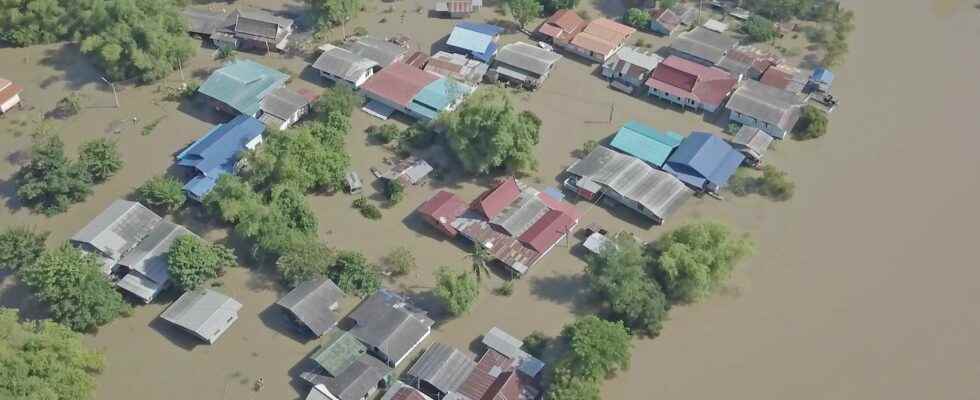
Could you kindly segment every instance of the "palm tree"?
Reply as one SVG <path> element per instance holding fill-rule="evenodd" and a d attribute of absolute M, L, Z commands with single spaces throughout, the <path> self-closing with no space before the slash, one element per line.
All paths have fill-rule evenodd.
<path fill-rule="evenodd" d="M 490 277 L 490 272 L 488 264 L 492 257 L 487 249 L 478 243 L 475 243 L 469 255 L 469 257 L 472 263 L 472 268 L 478 282 L 482 282 L 482 278 L 484 274 Z"/>

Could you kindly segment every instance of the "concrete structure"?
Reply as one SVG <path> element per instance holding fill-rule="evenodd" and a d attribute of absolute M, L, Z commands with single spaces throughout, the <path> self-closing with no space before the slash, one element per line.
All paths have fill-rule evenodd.
<path fill-rule="evenodd" d="M 588 23 L 584 29 L 573 37 L 569 43 L 560 45 L 567 50 L 588 59 L 602 63 L 616 53 L 637 30 L 606 18 L 599 18 Z"/>
<path fill-rule="evenodd" d="M 262 122 L 268 127 L 280 131 L 285 130 L 294 124 L 311 111 L 311 100 L 298 93 L 286 88 L 280 88 L 266 96 L 260 103 L 261 113 L 259 119 Z"/>
<path fill-rule="evenodd" d="M 696 111 L 703 109 L 708 112 L 714 112 L 730 94 L 737 84 L 738 80 L 725 71 L 714 67 L 709 67 L 674 56 L 669 56 L 657 66 L 646 83 L 650 95 Z"/>
<path fill-rule="evenodd" d="M 757 81 L 747 80 L 733 93 L 726 106 L 730 113 L 730 120 L 746 126 L 755 127 L 763 130 L 775 138 L 782 139 L 790 132 L 800 118 L 802 107 L 806 104 L 808 96 L 791 92 L 763 84 Z"/>
<path fill-rule="evenodd" d="M 322 53 L 314 63 L 312 67 L 319 72 L 321 76 L 334 82 L 344 84 L 355 89 L 359 87 L 371 77 L 373 73 L 381 69 L 380 65 L 374 61 L 356 54 L 346 49 L 327 44 L 320 47 Z"/>
<path fill-rule="evenodd" d="M 566 44 L 571 41 L 573 37 L 583 30 L 588 23 L 574 12 L 574 10 L 562 9 L 554 13 L 540 25 L 534 33 L 539 37 L 556 45 L 561 45 Z"/>
<path fill-rule="evenodd" d="M 475 59 L 488 63 L 490 62 L 497 50 L 500 35 L 504 29 L 494 25 L 464 21 L 456 24 L 446 42 L 451 51 L 466 55 Z"/>
<path fill-rule="evenodd" d="M 628 93 L 632 93 L 638 88 L 644 87 L 644 84 L 658 64 L 664 59 L 651 50 L 643 50 L 638 48 L 626 46 L 621 49 L 603 64 L 601 72 L 603 76 L 609 79 L 613 82 L 613 86 Z"/>
<path fill-rule="evenodd" d="M 547 78 L 556 64 L 561 58 L 559 54 L 522 42 L 516 42 L 501 47 L 493 62 L 491 70 L 498 80 L 506 81 L 519 84 L 529 89 L 538 88 Z"/>
<path fill-rule="evenodd" d="M 227 64 L 213 73 L 201 86 L 198 91 L 212 100 L 217 109 L 234 114 L 241 114 L 255 118 L 259 116 L 262 99 L 271 93 L 284 86 L 289 76 L 279 71 L 249 60 L 237 60 Z"/>
<path fill-rule="evenodd" d="M 671 42 L 670 46 L 671 54 L 708 66 L 712 66 L 718 64 L 726 55 L 726 54 L 738 44 L 737 40 L 702 27 L 698 27 L 693 30 L 681 33 L 678 37 Z"/>
<path fill-rule="evenodd" d="M 362 302 L 347 316 L 356 323 L 350 331 L 355 337 L 368 346 L 368 350 L 392 366 L 397 366 L 429 335 L 434 321 L 428 317 L 426 312 L 411 305 L 401 296 L 386 289 L 380 289 Z"/>
<path fill-rule="evenodd" d="M 729 179 L 746 157 L 723 140 L 711 134 L 702 132 L 692 132 L 678 147 L 668 159 L 663 168 L 694 189 L 715 193 L 727 185 Z"/>
<path fill-rule="evenodd" d="M 22 87 L 6 79 L 0 78 L 0 115 L 5 114 L 14 107 L 19 105 L 21 102 L 20 94 L 24 91 Z"/>
<path fill-rule="evenodd" d="M 225 295 L 210 289 L 199 289 L 191 292 L 186 292 L 165 310 L 160 317 L 198 337 L 208 343 L 213 344 L 238 318 L 238 312 L 242 306 L 239 302 Z"/>
<path fill-rule="evenodd" d="M 693 25 L 697 17 L 697 10 L 693 7 L 691 7 L 686 4 L 676 4 L 673 8 L 665 9 L 654 9 L 650 11 L 650 22 L 649 29 L 655 33 L 665 36 L 671 36 L 684 27 Z"/>
<path fill-rule="evenodd" d="M 298 285 L 275 303 L 290 313 L 294 320 L 301 324 L 317 337 L 321 336 L 335 326 L 339 320 L 336 311 L 345 293 L 332 281 L 325 277 L 304 281 Z"/>
<path fill-rule="evenodd" d="M 262 135 L 266 126 L 258 120 L 244 115 L 240 115 L 226 123 L 218 125 L 177 155 L 177 165 L 189 168 L 194 177 L 183 187 L 190 197 L 199 202 L 214 186 L 221 175 L 235 172 L 242 152 L 256 148 L 262 141 Z"/>

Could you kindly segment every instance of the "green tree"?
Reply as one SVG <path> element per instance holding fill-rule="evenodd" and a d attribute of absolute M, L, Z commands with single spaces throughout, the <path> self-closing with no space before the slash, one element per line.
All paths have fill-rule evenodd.
<path fill-rule="evenodd" d="M 363 6 L 361 0 L 304 0 L 318 16 L 318 23 L 322 25 L 330 27 L 342 24 L 356 16 Z"/>
<path fill-rule="evenodd" d="M 404 199 L 405 193 L 405 188 L 403 184 L 396 179 L 386 179 L 384 185 L 384 193 L 389 205 L 396 205 Z"/>
<path fill-rule="evenodd" d="M 565 362 L 553 370 L 552 379 L 545 397 L 548 400 L 600 400 L 600 383 L 595 379 L 577 376 Z"/>
<path fill-rule="evenodd" d="M 759 15 L 751 15 L 746 21 L 741 24 L 740 31 L 745 34 L 748 41 L 751 42 L 768 42 L 776 38 L 778 34 L 773 23 L 769 20 Z"/>
<path fill-rule="evenodd" d="M 742 5 L 747 9 L 766 18 L 778 21 L 786 21 L 795 17 L 803 17 L 811 8 L 815 0 L 743 0 Z"/>
<path fill-rule="evenodd" d="M 36 262 L 20 270 L 20 277 L 50 309 L 53 319 L 77 331 L 88 331 L 111 321 L 121 315 L 129 312 L 129 307 L 120 294 L 103 274 L 101 262 L 94 256 L 67 245 L 45 252 Z"/>
<path fill-rule="evenodd" d="M 589 256 L 586 271 L 592 290 L 602 298 L 616 317 L 623 320 L 629 327 L 652 336 L 658 335 L 662 327 L 662 322 L 667 316 L 670 305 L 659 284 L 647 275 L 646 269 L 651 260 L 640 242 L 626 235 L 619 235 L 615 240 L 615 245 L 603 250 L 600 254 Z"/>
<path fill-rule="evenodd" d="M 309 205 L 304 194 L 292 186 L 286 185 L 279 185 L 272 188 L 269 206 L 273 208 L 287 219 L 289 227 L 307 234 L 313 234 L 317 232 L 318 228 L 318 220 Z"/>
<path fill-rule="evenodd" d="M 330 271 L 337 262 L 337 254 L 330 248 L 317 240 L 310 240 L 289 250 L 278 259 L 277 267 L 283 279 L 289 287 L 295 287 L 302 282 L 330 275 Z"/>
<path fill-rule="evenodd" d="M 224 222 L 234 224 L 257 217 L 264 206 L 259 195 L 253 191 L 250 185 L 237 175 L 225 174 L 218 178 L 216 185 L 202 200 L 202 204 L 209 213 L 216 216 Z"/>
<path fill-rule="evenodd" d="M 62 400 L 93 400 L 96 386 L 95 376 L 104 369 L 104 359 L 102 354 L 86 346 L 81 335 L 60 324 L 50 321 L 22 321 L 16 309 L 0 308 L 0 398 L 11 400 L 39 400 L 43 399 Z"/>
<path fill-rule="evenodd" d="M 369 202 L 366 197 L 361 196 L 352 202 L 352 207 L 359 210 L 360 214 L 366 218 L 373 220 L 377 220 L 382 218 L 382 214 L 379 208 L 373 204 Z"/>
<path fill-rule="evenodd" d="M 643 9 L 637 8 L 629 8 L 624 16 L 624 21 L 626 24 L 638 29 L 648 29 L 650 21 L 650 16 L 649 12 Z"/>
<path fill-rule="evenodd" d="M 325 90 L 323 94 L 318 99 L 313 108 L 319 115 L 324 116 L 331 112 L 339 112 L 342 116 L 350 117 L 354 109 L 360 106 L 364 101 L 362 96 L 351 88 L 344 85 L 336 85 Z"/>
<path fill-rule="evenodd" d="M 517 112 L 507 92 L 500 88 L 487 88 L 477 92 L 466 99 L 454 112 L 444 115 L 442 122 L 445 126 L 449 146 L 454 152 L 466 171 L 471 173 L 486 174 L 500 167 L 505 167 L 512 172 L 523 173 L 532 171 L 536 168 L 537 162 L 534 156 L 534 147 L 538 144 L 541 121 L 532 112 Z"/>
<path fill-rule="evenodd" d="M 576 8 L 580 0 L 542 0 L 542 4 L 546 13 L 550 15 L 555 12 L 562 9 L 569 9 L 571 10 Z"/>
<path fill-rule="evenodd" d="M 465 271 L 454 272 L 447 267 L 441 267 L 436 273 L 436 287 L 434 291 L 435 294 L 445 306 L 451 315 L 456 316 L 460 316 L 468 312 L 475 303 L 479 295 L 479 284 L 475 278 L 469 273 Z"/>
<path fill-rule="evenodd" d="M 524 338 L 522 349 L 531 355 L 537 358 L 542 358 L 547 348 L 550 344 L 552 339 L 540 331 L 534 330 L 529 335 Z"/>
<path fill-rule="evenodd" d="M 351 293 L 362 297 L 375 292 L 381 287 L 381 278 L 379 273 L 377 267 L 369 263 L 364 255 L 355 251 L 340 251 L 337 256 L 335 265 L 330 269 L 329 277 L 343 290 L 347 293 Z"/>
<path fill-rule="evenodd" d="M 28 227 L 19 226 L 5 228 L 0 234 L 0 270 L 4 270 L 15 272 L 33 264 L 45 251 L 45 243 L 49 235 L 48 231 L 37 231 Z"/>
<path fill-rule="evenodd" d="M 101 183 L 108 179 L 123 167 L 124 163 L 119 152 L 117 142 L 113 140 L 105 138 L 100 138 L 89 141 L 82 144 L 79 149 L 79 163 L 84 168 L 95 183 Z"/>
<path fill-rule="evenodd" d="M 794 136 L 798 139 L 802 140 L 813 139 L 821 137 L 827 132 L 828 120 L 826 113 L 814 106 L 810 105 L 802 107 L 801 116 L 794 129 Z"/>
<path fill-rule="evenodd" d="M 399 139 L 402 132 L 394 124 L 386 124 L 379 126 L 372 126 L 367 129 L 368 137 L 379 143 L 386 144 Z"/>
<path fill-rule="evenodd" d="M 664 234 L 655 244 L 656 260 L 653 265 L 656 276 L 670 299 L 676 302 L 692 302 L 704 298 L 723 283 L 728 278 L 736 263 L 754 252 L 754 243 L 746 237 L 735 234 L 729 227 L 721 223 L 708 221 L 691 223 Z"/>
<path fill-rule="evenodd" d="M 522 30 L 525 29 L 528 23 L 536 18 L 541 14 L 543 7 L 541 3 L 537 0 L 507 0 L 507 6 L 515 20 L 519 25 Z"/>
<path fill-rule="evenodd" d="M 71 204 L 82 201 L 91 193 L 91 178 L 84 168 L 67 158 L 64 151 L 64 144 L 57 135 L 41 135 L 36 137 L 31 152 L 31 161 L 17 172 L 14 179 L 17 185 L 17 196 L 23 204 L 35 211 L 49 216 L 64 212 Z"/>
<path fill-rule="evenodd" d="M 771 165 L 767 165 L 763 167 L 763 175 L 761 178 L 762 194 L 765 196 L 777 201 L 785 201 L 791 199 L 795 191 L 795 184 L 789 179 L 788 174 Z"/>
<path fill-rule="evenodd" d="M 399 276 L 406 275 L 415 269 L 416 269 L 416 260 L 411 250 L 405 246 L 398 246 L 392 250 L 385 256 L 383 261 L 392 275 Z"/>
<path fill-rule="evenodd" d="M 478 282 L 482 282 L 483 276 L 490 276 L 489 264 L 493 259 L 493 257 L 489 250 L 475 242 L 469 254 L 469 256 L 471 263 L 472 271 Z"/>
<path fill-rule="evenodd" d="M 661 9 L 670 9 L 674 7 L 677 3 L 677 0 L 659 0 L 658 3 L 658 7 Z"/>
<path fill-rule="evenodd" d="M 266 140 L 262 147 L 250 153 L 246 156 L 248 166 L 244 174 L 250 183 L 258 190 L 266 190 L 277 185 L 289 185 L 303 193 L 318 190 L 332 191 L 341 188 L 344 181 L 344 175 L 350 164 L 350 157 L 343 149 L 342 145 L 335 147 L 323 145 L 321 140 L 315 137 L 312 130 L 304 127 L 289 132 L 271 135 Z"/>
<path fill-rule="evenodd" d="M 136 189 L 136 196 L 139 202 L 155 210 L 170 213 L 177 211 L 186 202 L 186 195 L 183 189 L 183 185 L 176 179 L 170 176 L 160 175 L 149 179 Z"/>
<path fill-rule="evenodd" d="M 605 321 L 595 316 L 590 315 L 580 318 L 564 327 L 561 336 L 568 343 L 569 351 L 562 365 L 567 367 L 573 376 L 583 379 L 599 380 L 611 376 L 620 370 L 629 369 L 632 345 L 630 331 L 620 322 Z"/>
<path fill-rule="evenodd" d="M 179 289 L 187 291 L 193 290 L 210 280 L 218 277 L 223 269 L 237 264 L 237 259 L 231 250 L 221 245 L 208 243 L 193 235 L 185 235 L 179 237 L 172 243 L 167 255 L 170 275 Z"/>
<path fill-rule="evenodd" d="M 23 47 L 39 44 L 52 43 L 66 38 L 69 33 L 67 21 L 69 16 L 59 0 L 0 0 L 0 42 L 5 42 L 14 46 Z"/>

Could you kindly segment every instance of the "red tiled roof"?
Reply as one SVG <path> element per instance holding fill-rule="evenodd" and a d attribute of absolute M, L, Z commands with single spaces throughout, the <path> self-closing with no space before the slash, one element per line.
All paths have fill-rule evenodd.
<path fill-rule="evenodd" d="M 705 104 L 719 105 L 737 84 L 737 80 L 733 78 L 725 71 L 715 67 L 709 67 L 675 56 L 669 56 L 656 67 L 646 83 L 650 87 L 655 88 L 681 98 L 693 99 Z"/>
<path fill-rule="evenodd" d="M 547 205 L 549 209 L 563 212 L 577 222 L 581 217 L 581 215 L 577 209 L 570 203 L 560 200 L 554 198 L 544 192 L 540 192 L 538 196 L 541 201 Z"/>
<path fill-rule="evenodd" d="M 478 208 L 488 219 L 492 219 L 515 200 L 517 199 L 521 191 L 515 179 L 512 177 L 503 181 L 495 188 L 485 194 L 479 201 Z"/>
<path fill-rule="evenodd" d="M 0 78 L 0 103 L 3 103 L 9 100 L 23 91 L 22 87 L 8 80 Z"/>
<path fill-rule="evenodd" d="M 672 10 L 668 9 L 655 9 L 650 11 L 651 18 L 657 21 L 666 28 L 670 30 L 674 29 L 681 24 L 680 17 L 675 14 Z"/>
<path fill-rule="evenodd" d="M 400 62 L 395 62 L 374 75 L 361 86 L 361 90 L 368 92 L 402 106 L 407 107 L 415 96 L 428 84 L 439 79 L 438 75 L 430 73 Z"/>
<path fill-rule="evenodd" d="M 548 250 L 567 233 L 573 228 L 576 223 L 571 217 L 560 211 L 554 210 L 550 210 L 537 221 L 520 236 L 519 240 L 540 253 L 543 253 Z"/>
<path fill-rule="evenodd" d="M 450 225 L 454 220 L 465 212 L 468 207 L 465 201 L 454 194 L 446 191 L 439 191 L 433 196 L 421 205 L 417 210 L 417 212 L 428 217 L 433 221 L 438 222 L 445 230 L 454 231 Z"/>
<path fill-rule="evenodd" d="M 563 36 L 573 36 L 582 30 L 586 24 L 586 21 L 577 15 L 574 11 L 563 9 L 552 14 L 539 28 L 537 32 L 553 38 L 560 38 Z"/>
<path fill-rule="evenodd" d="M 501 371 L 513 370 L 513 361 L 502 354 L 492 349 L 488 349 L 481 358 L 470 374 L 459 387 L 458 391 L 470 399 L 481 400 L 486 396 L 496 381 L 496 377 L 490 374 L 495 367 Z"/>
<path fill-rule="evenodd" d="M 765 71 L 760 78 L 760 82 L 770 86 L 786 90 L 793 79 L 793 76 L 788 72 L 781 69 L 770 66 Z"/>

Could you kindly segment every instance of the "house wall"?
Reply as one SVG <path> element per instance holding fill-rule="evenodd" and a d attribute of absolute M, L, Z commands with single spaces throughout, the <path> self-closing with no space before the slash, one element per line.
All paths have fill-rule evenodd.
<path fill-rule="evenodd" d="M 775 138 L 780 139 L 785 138 L 787 131 L 775 125 L 764 122 L 750 116 L 731 110 L 729 119 L 743 125 L 758 128 L 764 131 Z"/>
<path fill-rule="evenodd" d="M 631 199 L 625 197 L 610 188 L 605 187 L 603 191 L 604 197 L 610 198 L 623 205 L 653 220 L 658 223 L 662 222 L 662 219 L 649 210 L 644 207 L 639 203 Z"/>
<path fill-rule="evenodd" d="M 7 101 L 0 105 L 0 113 L 5 113 L 12 108 L 18 104 L 21 100 L 19 94 L 14 96 Z"/>
<path fill-rule="evenodd" d="M 559 45 L 563 48 L 575 54 L 588 59 L 599 62 L 604 62 L 610 56 L 615 52 L 605 54 L 595 53 L 586 49 L 577 46 L 569 42 L 570 43 L 560 43 Z"/>
<path fill-rule="evenodd" d="M 709 112 L 714 111 L 714 108 L 709 109 L 709 106 L 704 105 L 692 99 L 683 98 L 666 93 L 654 88 L 650 88 L 649 95 L 655 97 L 674 103 L 683 107 L 690 108 L 696 111 L 703 109 Z"/>
<path fill-rule="evenodd" d="M 334 82 L 343 84 L 356 89 L 366 82 L 374 73 L 373 69 L 368 69 L 363 71 L 359 77 L 355 81 L 351 81 L 329 73 L 323 71 L 319 71 L 321 76 Z"/>

